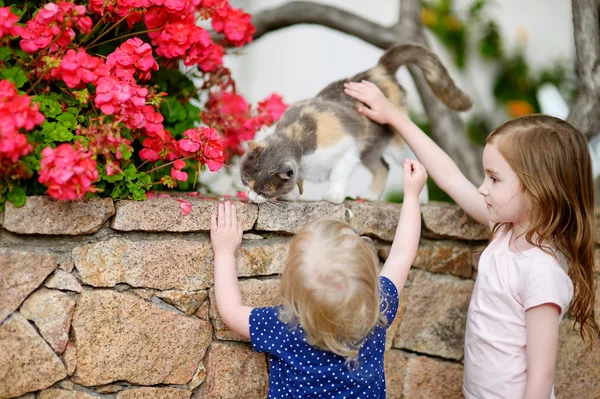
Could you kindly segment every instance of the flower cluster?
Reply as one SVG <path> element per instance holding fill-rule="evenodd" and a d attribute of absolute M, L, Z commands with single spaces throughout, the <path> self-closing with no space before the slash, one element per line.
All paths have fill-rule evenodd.
<path fill-rule="evenodd" d="M 47 186 L 49 195 L 59 199 L 72 200 L 81 198 L 88 192 L 93 192 L 94 190 L 92 183 L 97 180 L 99 176 L 95 159 L 91 159 L 91 153 L 87 152 L 80 146 L 73 147 L 72 145 L 64 143 L 53 149 L 47 146 L 42 152 L 42 158 L 40 164 L 39 182 Z"/>
<path fill-rule="evenodd" d="M 8 79 L 0 81 L 0 211 L 6 198 L 7 189 L 14 203 L 15 192 L 38 192 L 39 188 L 29 182 L 34 179 L 47 186 L 47 194 L 55 198 L 71 200 L 90 195 L 109 195 L 116 199 L 124 198 L 143 199 L 157 184 L 182 190 L 191 188 L 190 176 L 202 170 L 218 171 L 231 156 L 242 153 L 242 143 L 254 137 L 257 130 L 276 121 L 286 107 L 279 96 L 274 95 L 262 102 L 252 111 L 249 103 L 237 92 L 230 72 L 223 64 L 223 56 L 228 49 L 250 43 L 255 30 L 249 14 L 230 5 L 228 0 L 90 0 L 77 4 L 66 0 L 39 5 L 0 7 L 0 46 L 10 46 L 9 60 L 0 62 L 0 72 Z M 197 25 L 198 16 L 212 23 Z M 186 71 L 179 70 L 182 64 L 190 68 Z"/>
<path fill-rule="evenodd" d="M 32 20 L 28 21 L 21 34 L 22 39 L 20 45 L 23 50 L 29 53 L 33 53 L 40 49 L 44 49 L 50 46 L 50 51 L 55 51 L 60 47 L 68 46 L 77 35 L 73 29 L 74 25 L 83 33 L 89 33 L 92 27 L 92 19 L 88 16 L 83 16 L 86 12 L 86 7 L 63 1 L 62 1 L 57 4 L 53 3 L 49 3 L 39 10 Z"/>
<path fill-rule="evenodd" d="M 264 126 L 269 126 L 279 119 L 287 107 L 280 96 L 274 94 L 258 104 L 257 112 L 252 116 L 250 107 L 246 100 L 241 96 L 235 93 L 224 91 L 219 92 L 214 93 L 208 101 L 203 112 L 203 119 L 209 124 L 216 127 L 223 132 L 225 142 L 224 145 L 228 151 L 227 158 L 233 155 L 238 155 L 243 153 L 242 143 L 254 138 L 256 132 Z"/>
<path fill-rule="evenodd" d="M 31 150 L 32 146 L 28 141 L 26 135 L 19 131 L 22 129 L 29 131 L 44 121 L 44 117 L 39 111 L 39 105 L 31 103 L 31 98 L 26 95 L 19 95 L 14 85 L 5 79 L 0 82 L 0 160 L 8 159 L 15 163 L 19 158 L 28 154 Z"/>
<path fill-rule="evenodd" d="M 6 36 L 17 36 L 21 35 L 22 31 L 21 27 L 15 24 L 19 19 L 19 17 L 11 12 L 10 7 L 0 7 L 0 39 Z"/>

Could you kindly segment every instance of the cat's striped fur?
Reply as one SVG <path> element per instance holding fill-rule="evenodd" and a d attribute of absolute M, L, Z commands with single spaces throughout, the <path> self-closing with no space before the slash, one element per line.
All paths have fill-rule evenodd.
<path fill-rule="evenodd" d="M 243 184 L 248 188 L 250 200 L 261 203 L 271 198 L 294 200 L 302 193 L 302 180 L 317 181 L 329 180 L 329 186 L 323 199 L 340 204 L 345 198 L 348 181 L 358 163 L 365 165 L 374 175 L 369 191 L 362 197 L 370 199 L 378 199 L 384 188 L 389 168 L 383 158 L 384 151 L 398 149 L 404 145 L 399 134 L 388 125 L 379 125 L 356 111 L 360 103 L 345 94 L 343 84 L 350 81 L 368 80 L 376 84 L 394 105 L 406 112 L 406 94 L 394 75 L 401 65 L 416 64 L 423 72 L 425 77 L 436 96 L 449 107 L 456 110 L 465 110 L 471 107 L 471 99 L 455 85 L 437 56 L 421 46 L 413 44 L 399 44 L 387 50 L 375 67 L 347 79 L 332 83 L 313 98 L 295 103 L 288 108 L 277 125 L 274 133 L 261 142 L 249 142 L 249 149 L 241 160 L 241 176 Z"/>

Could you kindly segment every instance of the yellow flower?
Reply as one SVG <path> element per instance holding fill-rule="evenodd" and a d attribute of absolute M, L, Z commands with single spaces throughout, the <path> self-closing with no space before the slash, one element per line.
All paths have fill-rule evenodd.
<path fill-rule="evenodd" d="M 531 104 L 524 100 L 510 100 L 505 103 L 507 113 L 512 117 L 516 117 L 530 114 L 534 113 L 534 109 Z"/>
<path fill-rule="evenodd" d="M 457 31 L 461 29 L 463 25 L 461 21 L 454 15 L 449 15 L 445 17 L 444 22 L 446 27 L 451 31 Z"/>
<path fill-rule="evenodd" d="M 421 19 L 422 23 L 426 26 L 432 26 L 436 24 L 438 19 L 437 16 L 431 9 L 424 7 L 421 11 Z"/>

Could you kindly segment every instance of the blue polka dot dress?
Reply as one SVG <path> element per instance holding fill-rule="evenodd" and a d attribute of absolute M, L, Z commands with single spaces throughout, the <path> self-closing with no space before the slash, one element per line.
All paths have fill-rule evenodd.
<path fill-rule="evenodd" d="M 307 344 L 304 331 L 301 327 L 292 330 L 278 319 L 278 307 L 256 308 L 250 312 L 250 338 L 254 349 L 259 352 L 267 352 L 270 356 L 269 388 L 268 399 L 289 398 L 352 398 L 385 399 L 386 393 L 384 370 L 384 358 L 386 331 L 395 317 L 398 306 L 398 292 L 395 286 L 387 277 L 379 276 L 380 288 L 381 310 L 385 312 L 388 322 L 387 326 L 376 326 L 367 337 L 359 353 L 359 363 L 356 369 L 347 366 L 343 357 Z"/>

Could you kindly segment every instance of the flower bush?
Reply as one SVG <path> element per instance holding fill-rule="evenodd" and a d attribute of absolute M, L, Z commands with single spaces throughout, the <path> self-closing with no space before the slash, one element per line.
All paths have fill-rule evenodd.
<path fill-rule="evenodd" d="M 47 2 L 0 0 L 0 211 L 7 199 L 17 206 L 24 204 L 27 195 L 45 193 L 57 199 L 71 200 L 89 196 L 109 196 L 115 199 L 145 200 L 156 188 L 192 191 L 202 169 L 217 171 L 231 159 L 244 153 L 242 144 L 253 137 L 260 128 L 273 124 L 287 108 L 280 96 L 274 94 L 253 107 L 237 92 L 231 73 L 223 64 L 223 55 L 251 42 L 254 29 L 249 14 L 228 4 L 228 0 L 104 0 Z"/>

